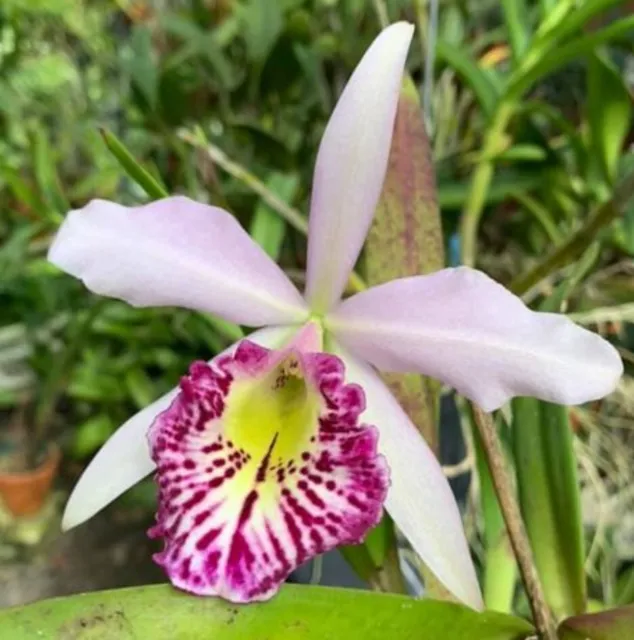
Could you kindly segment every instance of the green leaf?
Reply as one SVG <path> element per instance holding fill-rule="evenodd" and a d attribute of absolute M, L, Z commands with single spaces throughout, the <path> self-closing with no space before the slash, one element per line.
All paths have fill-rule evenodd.
<path fill-rule="evenodd" d="M 551 49 L 562 42 L 565 38 L 579 31 L 596 16 L 609 12 L 614 7 L 622 4 L 624 0 L 585 0 L 581 2 L 574 0 L 550 0 L 552 7 L 540 26 L 538 33 L 540 44 L 545 44 Z"/>
<path fill-rule="evenodd" d="M 99 414 L 92 417 L 83 423 L 75 427 L 72 446 L 72 455 L 79 459 L 83 459 L 95 453 L 114 431 L 116 426 L 110 417 L 105 414 Z"/>
<path fill-rule="evenodd" d="M 279 37 L 283 27 L 283 9 L 279 2 L 270 2 L 270 0 L 250 0 L 242 9 L 241 16 L 244 26 L 244 38 L 249 57 L 253 61 L 261 63 L 265 61 Z"/>
<path fill-rule="evenodd" d="M 504 19 L 514 60 L 517 65 L 530 45 L 531 33 L 528 8 L 525 0 L 501 0 L 504 15 Z"/>
<path fill-rule="evenodd" d="M 233 342 L 240 340 L 244 337 L 244 332 L 239 325 L 235 324 L 216 316 L 209 314 L 202 314 L 201 312 L 200 317 L 222 336 Z"/>
<path fill-rule="evenodd" d="M 532 57 L 530 65 L 523 65 L 512 74 L 504 97 L 510 102 L 519 102 L 524 94 L 537 82 L 547 76 L 557 71 L 570 62 L 594 51 L 603 44 L 628 37 L 634 29 L 634 15 L 619 20 L 604 28 L 593 33 L 579 37 L 568 43 L 552 49 L 542 56 Z"/>
<path fill-rule="evenodd" d="M 372 588 L 386 592 L 399 593 L 408 593 L 400 569 L 396 537 L 393 522 L 386 512 L 380 523 L 369 532 L 363 543 L 355 545 L 345 545 L 338 548 L 343 556 L 360 578 L 368 583 Z"/>
<path fill-rule="evenodd" d="M 611 199 L 599 206 L 588 218 L 582 227 L 569 237 L 528 271 L 512 281 L 509 289 L 520 296 L 550 274 L 578 259 L 597 238 L 598 234 L 620 214 L 634 194 L 634 172 L 627 176 L 615 187 Z"/>
<path fill-rule="evenodd" d="M 262 247 L 273 260 L 278 260 L 286 229 L 286 221 L 265 202 L 260 200 L 257 206 L 251 223 L 250 232 L 251 237 Z M 292 201 L 299 185 L 299 178 L 297 174 L 291 174 L 273 173 L 265 183 L 266 187 L 282 201 L 288 203 Z"/>
<path fill-rule="evenodd" d="M 43 199 L 51 210 L 60 216 L 69 210 L 70 206 L 63 192 L 56 167 L 57 161 L 46 130 L 39 126 L 32 132 L 31 141 L 35 176 Z"/>
<path fill-rule="evenodd" d="M 295 640 L 384 640 L 388 638 L 440 638 L 448 640 L 521 640 L 532 634 L 532 627 L 521 619 L 492 612 L 479 613 L 460 605 L 355 590 L 287 585 L 271 602 L 239 606 L 215 598 L 191 596 L 165 585 L 150 586 L 91 593 L 39 602 L 22 607 L 0 610 L 0 637 L 15 640 L 31 640 L 35 638 L 71 638 L 75 640 L 135 640 L 142 637 L 157 640 L 193 640 L 203 638 L 218 640 L 281 640 L 287 638 Z"/>
<path fill-rule="evenodd" d="M 494 72 L 485 70 L 478 65 L 468 50 L 439 39 L 436 45 L 436 55 L 457 73 L 472 90 L 480 106 L 487 117 L 492 116 L 501 92 L 501 86 L 498 78 Z"/>
<path fill-rule="evenodd" d="M 626 607 L 572 617 L 562 622 L 558 630 L 559 640 L 625 640 L 634 638 L 634 605 Z"/>
<path fill-rule="evenodd" d="M 131 79 L 151 109 L 155 110 L 158 97 L 158 66 L 152 43 L 152 35 L 149 28 L 141 24 L 136 24 L 130 39 L 131 53 L 125 63 Z"/>
<path fill-rule="evenodd" d="M 584 566 L 584 543 L 576 460 L 573 448 L 573 438 L 567 407 L 542 402 L 532 398 L 518 398 L 513 401 L 513 446 L 521 510 L 547 601 L 558 617 L 584 613 L 586 606 L 586 588 Z"/>
<path fill-rule="evenodd" d="M 619 575 L 614 590 L 613 604 L 616 604 L 617 606 L 626 605 L 634 603 L 634 567 L 629 567 Z"/>
<path fill-rule="evenodd" d="M 167 190 L 145 169 L 139 164 L 131 153 L 119 139 L 113 133 L 103 127 L 100 132 L 107 147 L 119 162 L 121 166 L 131 179 L 135 181 L 151 198 L 158 199 L 163 198 L 168 196 Z"/>
<path fill-rule="evenodd" d="M 136 407 L 140 410 L 152 403 L 156 398 L 157 393 L 153 384 L 147 373 L 143 369 L 137 368 L 129 368 L 124 375 L 124 383 Z"/>
<path fill-rule="evenodd" d="M 624 142 L 629 132 L 632 118 L 632 100 L 621 73 L 607 57 L 596 54 L 589 57 L 588 64 L 588 114 L 590 129 L 590 158 L 596 159 L 608 184 L 613 185 L 617 175 L 618 167 Z"/>

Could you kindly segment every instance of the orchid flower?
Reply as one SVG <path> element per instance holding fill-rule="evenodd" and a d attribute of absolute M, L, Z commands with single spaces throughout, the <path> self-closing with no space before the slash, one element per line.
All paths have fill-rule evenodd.
<path fill-rule="evenodd" d="M 165 549 L 155 557 L 175 585 L 193 593 L 218 595 L 236 602 L 268 599 L 297 565 L 338 545 L 359 542 L 380 518 L 383 506 L 429 568 L 457 598 L 478 609 L 483 604 L 456 503 L 438 461 L 375 370 L 415 372 L 436 377 L 489 411 L 522 394 L 568 405 L 606 396 L 615 386 L 623 368 L 615 349 L 596 335 L 555 314 L 532 312 L 515 296 L 482 273 L 466 268 L 446 269 L 431 275 L 395 280 L 341 300 L 345 285 L 361 250 L 379 198 L 386 170 L 402 75 L 414 27 L 399 22 L 385 29 L 369 48 L 347 84 L 327 126 L 317 156 L 310 209 L 306 294 L 302 297 L 287 277 L 226 211 L 178 196 L 131 208 L 98 199 L 67 216 L 51 248 L 49 259 L 98 294 L 120 298 L 135 306 L 175 306 L 209 312 L 241 325 L 261 328 L 208 363 L 195 362 L 180 386 L 127 421 L 95 456 L 71 494 L 62 523 L 66 529 L 82 523 L 156 468 L 159 494 L 157 521 L 150 534 L 164 539 Z"/>

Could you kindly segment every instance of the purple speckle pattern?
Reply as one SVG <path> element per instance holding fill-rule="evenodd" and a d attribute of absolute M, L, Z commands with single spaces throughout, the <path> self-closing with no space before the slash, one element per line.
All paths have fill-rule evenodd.
<path fill-rule="evenodd" d="M 164 549 L 153 558 L 164 568 L 174 586 L 199 595 L 215 595 L 237 603 L 266 600 L 273 596 L 287 576 L 300 564 L 339 545 L 360 543 L 370 528 L 379 522 L 389 483 L 389 472 L 385 459 L 377 453 L 377 429 L 358 420 L 366 405 L 363 390 L 357 385 L 344 383 L 344 365 L 336 356 L 320 353 L 295 353 L 307 384 L 319 395 L 320 409 L 308 446 L 293 459 L 280 461 L 275 455 L 276 434 L 266 454 L 255 461 L 247 449 L 227 439 L 222 426 L 225 404 L 231 402 L 231 385 L 236 380 L 263 375 L 280 361 L 280 352 L 270 351 L 244 340 L 232 356 L 221 356 L 210 364 L 195 362 L 181 382 L 181 391 L 170 407 L 157 418 L 148 433 L 152 455 L 156 464 L 159 495 L 156 523 L 149 531 L 149 536 L 164 539 Z"/>

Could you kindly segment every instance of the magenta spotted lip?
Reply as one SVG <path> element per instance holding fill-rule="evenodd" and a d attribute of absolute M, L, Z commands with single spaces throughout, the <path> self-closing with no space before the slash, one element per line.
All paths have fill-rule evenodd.
<path fill-rule="evenodd" d="M 296 449 L 286 433 L 273 431 L 265 450 L 249 442 L 248 426 L 242 434 L 238 425 L 229 440 L 225 421 L 233 398 L 232 389 L 236 384 L 271 384 L 268 394 L 284 394 L 286 384 L 271 374 L 288 351 L 274 352 L 244 340 L 232 356 L 222 357 L 210 364 L 195 362 L 181 384 L 182 391 L 168 409 L 157 417 L 149 433 L 152 455 L 158 469 L 159 505 L 156 524 L 150 531 L 150 536 L 163 538 L 166 547 L 154 557 L 177 587 L 200 595 L 217 595 L 236 603 L 269 599 L 298 565 L 339 545 L 359 543 L 371 528 L 379 522 L 389 483 L 388 463 L 377 451 L 377 430 L 358 420 L 365 407 L 364 393 L 358 385 L 346 384 L 344 366 L 336 356 L 319 353 L 298 353 L 295 361 L 300 365 L 295 371 L 315 398 L 317 409 L 310 423 L 297 430 L 298 441 Z"/>

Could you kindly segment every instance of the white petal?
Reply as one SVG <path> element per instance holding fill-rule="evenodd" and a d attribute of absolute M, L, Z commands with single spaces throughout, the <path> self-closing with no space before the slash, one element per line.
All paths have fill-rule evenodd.
<path fill-rule="evenodd" d="M 67 530 L 84 522 L 100 511 L 119 496 L 154 470 L 154 464 L 150 456 L 146 432 L 156 416 L 167 408 L 178 392 L 177 388 L 166 394 L 131 418 L 118 429 L 99 451 L 87 467 L 74 488 L 66 505 L 62 521 L 62 529 Z M 297 330 L 291 327 L 269 327 L 253 333 L 246 338 L 263 346 L 276 348 L 284 343 Z M 228 353 L 236 347 L 237 342 L 222 353 Z"/>
<path fill-rule="evenodd" d="M 367 51 L 348 82 L 329 121 L 318 152 L 313 181 L 309 228 L 306 296 L 313 310 L 324 313 L 340 298 L 366 237 L 381 191 L 386 171 L 397 105 L 406 57 L 413 33 L 413 26 L 401 21 L 383 30 Z"/>
<path fill-rule="evenodd" d="M 135 306 L 176 306 L 214 313 L 230 321 L 249 326 L 260 326 L 301 322 L 306 316 L 305 305 L 299 293 L 283 272 L 249 236 L 232 215 L 221 209 L 201 204 L 182 196 L 176 196 L 132 208 L 101 200 L 94 200 L 83 209 L 69 212 L 50 249 L 49 261 L 81 280 L 95 293 L 122 299 Z"/>
<path fill-rule="evenodd" d="M 391 483 L 385 506 L 396 524 L 428 567 L 450 592 L 466 604 L 476 609 L 483 609 L 482 598 L 457 505 L 449 485 L 435 456 L 394 397 L 376 373 L 367 365 L 356 359 L 339 345 L 334 345 L 334 353 L 342 358 L 346 367 L 346 380 L 361 385 L 365 392 L 367 409 L 362 415 L 362 420 L 379 428 L 379 451 L 386 456 L 390 469 Z"/>
<path fill-rule="evenodd" d="M 597 335 L 578 326 L 562 315 L 533 312 L 516 296 L 481 272 L 463 267 L 443 270 L 431 275 L 398 279 L 360 293 L 343 302 L 328 318 L 328 326 L 342 343 L 360 358 L 385 371 L 418 372 L 440 379 L 488 411 L 496 410 L 514 396 L 531 396 L 561 404 L 577 404 L 603 397 L 614 389 L 623 371 L 621 359 L 614 347 Z"/>

